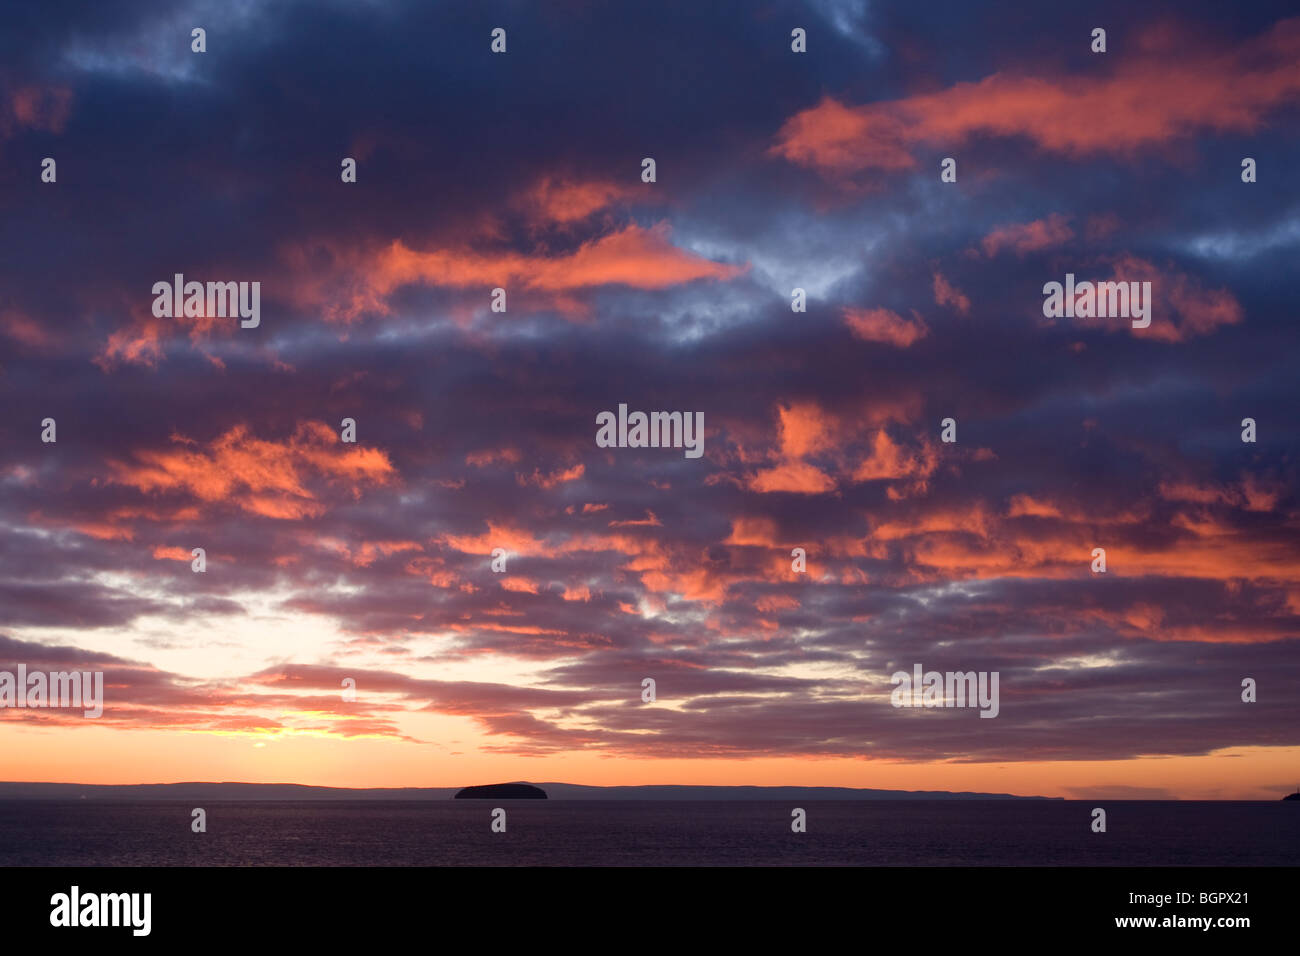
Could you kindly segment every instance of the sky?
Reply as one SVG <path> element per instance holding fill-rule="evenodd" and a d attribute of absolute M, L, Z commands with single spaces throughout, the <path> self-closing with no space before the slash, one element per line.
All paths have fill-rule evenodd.
<path fill-rule="evenodd" d="M 1275 799 L 1300 783 L 1300 499 L 1297 488 L 1300 21 L 1285 3 L 885 4 L 854 0 L 699 4 L 503 3 L 55 0 L 6 11 L 0 67 L 0 670 L 103 672 L 105 711 L 0 708 L 0 777 L 109 784 L 233 779 L 343 786 L 454 786 L 520 779 L 605 784 L 771 784 L 994 791 L 1071 797 Z M 915 668 L 999 674 L 999 709 L 894 707 L 892 674 Z M 1150 282 L 1150 320 L 1046 315 L 1044 285 L 1077 280 Z M 703 451 L 598 444 L 597 417 L 620 408 L 703 415 Z M 187 281 L 260 283 L 259 324 L 211 313 L 158 315 L 153 288 L 181 273 Z"/>

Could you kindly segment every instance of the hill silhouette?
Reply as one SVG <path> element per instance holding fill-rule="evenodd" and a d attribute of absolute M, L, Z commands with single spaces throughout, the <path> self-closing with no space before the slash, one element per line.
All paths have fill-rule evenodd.
<path fill-rule="evenodd" d="M 337 801 L 404 801 L 447 800 L 474 788 L 437 787 L 427 788 L 341 788 L 282 783 L 194 782 L 116 785 L 37 782 L 0 782 L 0 800 L 128 800 Z M 605 787 L 563 783 L 545 782 L 535 785 L 518 783 L 510 786 L 537 787 L 548 800 L 724 800 L 735 801 L 762 800 L 1025 800 L 1062 799 L 994 793 L 935 791 L 910 791 L 828 787 L 771 786 L 639 785 Z"/>

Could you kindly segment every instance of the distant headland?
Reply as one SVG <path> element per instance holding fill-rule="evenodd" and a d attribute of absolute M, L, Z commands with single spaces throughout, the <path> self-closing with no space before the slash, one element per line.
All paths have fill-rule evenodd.
<path fill-rule="evenodd" d="M 474 786 L 463 788 L 455 794 L 455 799 L 547 799 L 547 793 L 539 787 L 523 783 L 506 783 L 501 784 Z"/>
<path fill-rule="evenodd" d="M 119 801 L 155 800 L 304 801 L 420 801 L 474 798 L 577 800 L 691 800 L 702 801 L 809 800 L 1038 800 L 1063 798 L 1022 796 L 1000 793 L 890 790 L 826 787 L 774 786 L 641 785 L 604 787 L 562 783 L 529 784 L 520 782 L 485 786 L 418 788 L 341 788 L 279 783 L 197 782 L 117 785 L 29 782 L 0 782 L 0 800 L 96 800 Z M 501 791 L 516 788 L 529 792 L 511 797 Z"/>

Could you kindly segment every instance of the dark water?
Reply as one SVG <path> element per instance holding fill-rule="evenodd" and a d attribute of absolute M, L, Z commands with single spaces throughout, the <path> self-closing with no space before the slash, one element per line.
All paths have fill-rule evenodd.
<path fill-rule="evenodd" d="M 999 801 L 806 801 L 807 833 L 790 832 L 792 804 L 785 802 L 551 801 L 346 802 L 207 802 L 207 833 L 191 833 L 191 804 L 178 802 L 0 801 L 0 866 L 174 866 L 687 865 L 997 865 L 1272 866 L 1300 864 L 1300 803 L 1096 801 L 1007 802 Z M 491 810 L 498 805 L 507 810 L 507 833 L 490 832 Z M 1091 809 L 1106 808 L 1108 833 L 1091 833 Z"/>

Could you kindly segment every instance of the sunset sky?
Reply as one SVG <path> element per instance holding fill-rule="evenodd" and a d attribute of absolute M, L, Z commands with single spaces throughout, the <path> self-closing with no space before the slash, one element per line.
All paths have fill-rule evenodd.
<path fill-rule="evenodd" d="M 103 670 L 105 713 L 0 708 L 0 779 L 105 783 L 236 780 L 344 786 L 453 786 L 501 781 L 807 785 L 996 791 L 1078 797 L 1275 799 L 1300 784 L 1300 318 L 1300 20 L 1282 3 L 1025 4 L 798 2 L 507 3 L 52 0 L 5 10 L 0 63 L 0 670 Z M 892 708 L 890 675 L 913 668 L 1000 673 L 1000 713 Z M 1066 277 L 1152 282 L 1152 320 L 1044 317 L 1043 285 Z M 596 415 L 627 408 L 704 413 L 704 451 L 597 447 Z M 261 282 L 261 325 L 218 316 L 155 317 L 153 284 L 185 280 Z M 507 30 L 507 53 L 489 50 L 494 27 Z M 205 28 L 207 53 L 191 53 L 192 28 Z M 1107 52 L 1090 51 L 1093 28 L 1107 29 Z M 939 181 L 943 158 L 956 159 L 957 182 Z M 791 52 L 793 28 L 807 30 L 807 53 Z M 357 443 L 340 442 L 342 419 L 355 419 Z M 357 182 L 340 181 L 343 158 L 357 160 Z M 493 288 L 507 290 L 507 312 L 490 311 Z"/>

